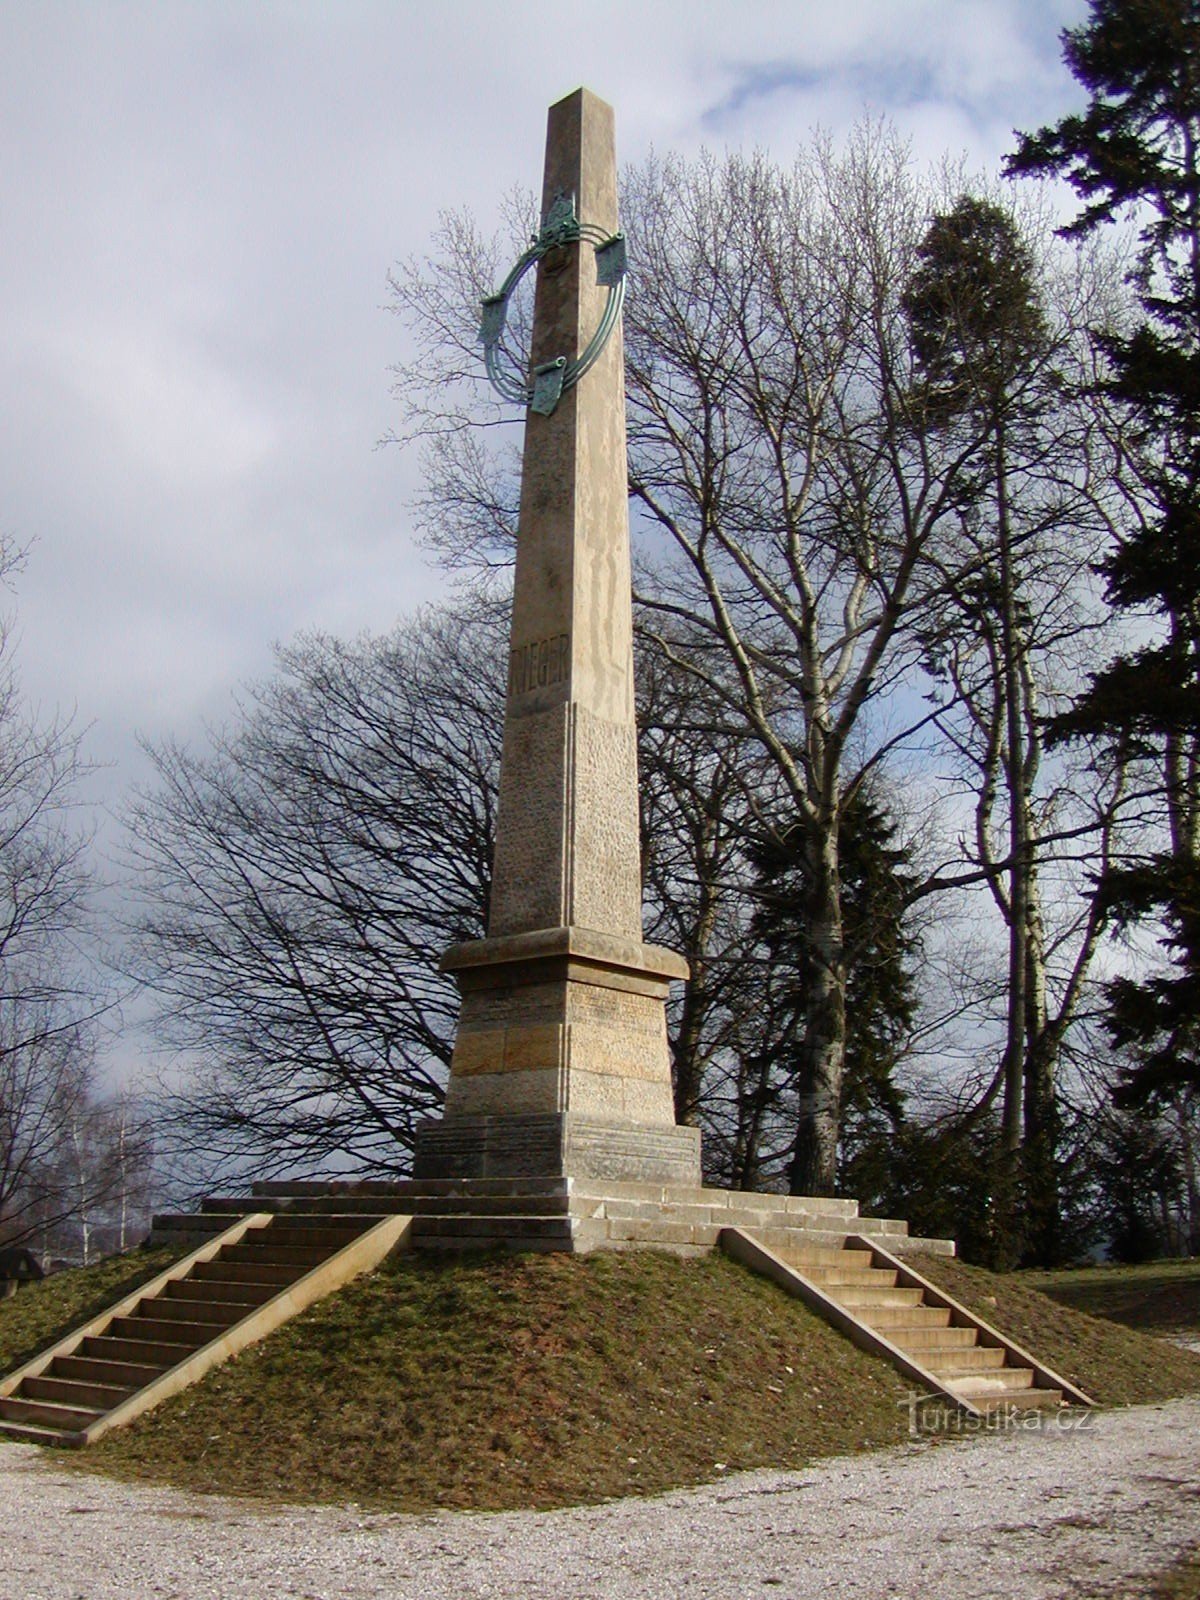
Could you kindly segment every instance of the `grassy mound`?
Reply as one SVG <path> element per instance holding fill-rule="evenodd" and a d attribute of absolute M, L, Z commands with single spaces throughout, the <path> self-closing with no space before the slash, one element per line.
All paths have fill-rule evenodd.
<path fill-rule="evenodd" d="M 1200 1340 L 1200 1260 L 1162 1260 L 1136 1265 L 1100 1265 L 1088 1268 L 1024 1273 L 1026 1280 L 1062 1304 L 1145 1331 Z"/>
<path fill-rule="evenodd" d="M 647 1251 L 622 1255 L 478 1257 L 454 1264 L 403 1255 L 331 1297 L 160 1409 L 86 1453 L 88 1466 L 190 1487 L 293 1499 L 335 1499 L 394 1509 L 546 1507 L 658 1491 L 760 1464 L 800 1464 L 817 1456 L 890 1444 L 904 1436 L 903 1383 L 891 1370 L 863 1355 L 770 1284 L 720 1256 L 689 1262 Z"/>
<path fill-rule="evenodd" d="M 590 1256 L 474 1256 L 457 1262 L 401 1255 L 322 1302 L 172 1401 L 62 1464 L 185 1487 L 286 1500 L 332 1500 L 390 1509 L 549 1507 L 666 1490 L 753 1466 L 798 1466 L 823 1456 L 891 1444 L 907 1438 L 906 1382 L 883 1363 L 864 1355 L 775 1286 L 719 1255 L 692 1261 L 648 1252 Z M 928 1275 L 1106 1404 L 1152 1401 L 1200 1389 L 1200 1356 L 1048 1300 L 1019 1275 L 1003 1279 L 955 1262 L 920 1258 Z M 66 1298 L 86 1311 L 161 1267 L 165 1256 L 144 1254 L 32 1287 L 0 1307 L 0 1354 L 8 1366 L 34 1341 L 37 1306 L 46 1335 L 77 1319 Z"/>

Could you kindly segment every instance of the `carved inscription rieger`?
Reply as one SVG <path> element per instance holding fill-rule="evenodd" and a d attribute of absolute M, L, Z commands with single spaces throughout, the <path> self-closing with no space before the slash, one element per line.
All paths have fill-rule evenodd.
<path fill-rule="evenodd" d="M 519 696 L 539 688 L 565 681 L 569 672 L 569 633 L 563 633 L 510 650 L 509 696 Z"/>

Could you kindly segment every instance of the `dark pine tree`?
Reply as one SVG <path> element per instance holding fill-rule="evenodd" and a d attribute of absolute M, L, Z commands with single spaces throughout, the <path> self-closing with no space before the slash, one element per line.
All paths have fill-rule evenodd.
<path fill-rule="evenodd" d="M 846 1060 L 839 1145 L 839 1169 L 843 1173 L 862 1145 L 896 1129 L 903 1117 L 903 1097 L 894 1079 L 894 1071 L 912 1028 L 916 1007 L 913 961 L 919 942 L 905 917 L 915 878 L 908 870 L 909 851 L 895 842 L 896 829 L 879 803 L 861 788 L 845 804 L 838 843 L 846 957 Z M 804 912 L 811 869 L 806 862 L 800 828 L 762 833 L 749 847 L 756 878 L 755 932 L 764 951 L 774 1015 L 782 1020 L 772 1045 L 776 1078 L 788 1076 L 788 1040 L 797 1048 L 804 1032 L 809 993 L 818 961 L 807 939 Z"/>
<path fill-rule="evenodd" d="M 1053 419 L 1062 415 L 1056 346 L 1041 301 L 1035 263 L 1010 212 L 991 201 L 967 194 L 930 222 L 904 300 L 915 364 L 914 398 L 930 427 L 948 437 L 959 467 L 957 491 L 964 541 L 979 554 L 974 576 L 931 612 L 926 625 L 930 669 L 948 676 L 969 708 L 980 815 L 995 819 L 999 854 L 989 886 L 1007 930 L 1007 1013 L 999 1082 L 1002 1087 L 998 1139 L 987 1163 L 991 1236 L 1007 1240 L 1009 1265 L 1021 1257 L 1053 1265 L 1062 1249 L 1058 1153 L 1060 1110 L 1057 1076 L 1063 1025 L 1047 1006 L 1046 950 L 1041 911 L 1038 783 L 1044 744 L 1038 710 L 1044 642 L 1037 624 L 1048 503 L 1029 487 L 1053 456 Z M 1060 521 L 1056 537 L 1067 541 L 1072 530 Z"/>
<path fill-rule="evenodd" d="M 1062 233 L 1081 237 L 1118 218 L 1132 217 L 1140 229 L 1138 254 L 1131 280 L 1140 312 L 1135 327 L 1096 335 L 1111 370 L 1105 387 L 1124 406 L 1123 445 L 1136 488 L 1135 517 L 1102 568 L 1113 605 L 1154 623 L 1153 637 L 1107 664 L 1072 708 L 1052 723 L 1053 736 L 1084 738 L 1152 771 L 1161 809 L 1160 846 L 1106 874 L 1101 889 L 1116 924 L 1152 921 L 1163 930 L 1163 970 L 1141 981 L 1123 977 L 1109 987 L 1110 1031 L 1128 1059 L 1122 1098 L 1132 1104 L 1200 1082 L 1200 4 L 1195 0 L 1092 0 L 1088 23 L 1063 34 L 1065 60 L 1089 97 L 1086 110 L 1020 139 L 1008 173 L 1063 177 L 1074 187 L 1084 206 Z"/>

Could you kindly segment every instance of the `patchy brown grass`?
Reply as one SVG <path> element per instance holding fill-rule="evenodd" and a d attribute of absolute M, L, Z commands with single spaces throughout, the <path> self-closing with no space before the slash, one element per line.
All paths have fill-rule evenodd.
<path fill-rule="evenodd" d="M 165 1269 L 182 1251 L 163 1247 L 155 1250 L 141 1248 L 111 1257 L 91 1267 L 65 1270 L 19 1288 L 16 1295 L 0 1302 L 0 1374 L 24 1362 Z"/>
<path fill-rule="evenodd" d="M 1200 1260 L 1162 1260 L 1138 1265 L 1100 1265 L 1092 1267 L 1022 1273 L 1023 1278 L 1060 1303 L 1096 1316 L 1106 1317 L 1142 1331 L 1200 1339 Z"/>
<path fill-rule="evenodd" d="M 641 1251 L 583 1257 L 529 1255 L 467 1258 L 456 1264 L 403 1255 L 342 1290 L 122 1433 L 111 1435 L 85 1454 L 88 1468 L 194 1488 L 294 1500 L 338 1500 L 394 1509 L 547 1507 L 660 1491 L 754 1466 L 802 1464 L 820 1456 L 893 1444 L 906 1434 L 905 1384 L 885 1366 L 865 1356 L 772 1285 L 718 1255 L 694 1262 Z"/>

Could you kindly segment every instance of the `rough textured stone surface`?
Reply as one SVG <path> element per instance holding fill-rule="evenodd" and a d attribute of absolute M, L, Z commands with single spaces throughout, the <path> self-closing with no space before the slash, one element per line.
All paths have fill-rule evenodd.
<path fill-rule="evenodd" d="M 417 1180 L 444 1178 L 519 1178 L 527 1174 L 567 1173 L 598 1182 L 611 1179 L 666 1185 L 688 1185 L 699 1166 L 699 1134 L 697 1129 L 671 1126 L 643 1127 L 596 1120 L 566 1111 L 558 1114 L 462 1115 L 425 1125 L 414 1168 Z"/>
<path fill-rule="evenodd" d="M 577 926 L 606 930 L 634 939 L 641 935 L 641 904 L 636 735 L 632 723 L 614 725 L 573 704 L 511 721 L 506 734 L 501 782 L 490 934 L 501 935 L 544 927 Z"/>

